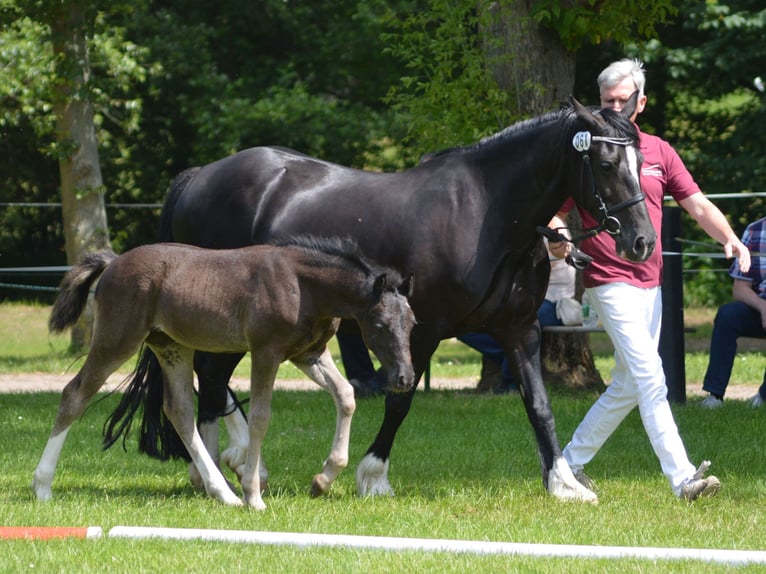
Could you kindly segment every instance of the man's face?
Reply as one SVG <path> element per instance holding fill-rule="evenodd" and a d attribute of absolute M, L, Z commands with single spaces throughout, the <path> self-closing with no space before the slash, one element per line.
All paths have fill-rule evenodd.
<path fill-rule="evenodd" d="M 601 106 L 605 108 L 610 108 L 616 111 L 621 111 L 632 95 L 637 89 L 631 77 L 627 77 L 619 83 L 611 87 L 601 90 L 600 99 L 601 97 Z M 637 114 L 642 112 L 645 106 L 647 99 L 645 95 L 639 97 L 637 104 L 636 111 L 630 118 L 634 122 Z"/>

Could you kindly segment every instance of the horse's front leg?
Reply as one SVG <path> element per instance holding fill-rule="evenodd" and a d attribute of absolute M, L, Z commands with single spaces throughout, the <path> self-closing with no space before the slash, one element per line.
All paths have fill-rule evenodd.
<path fill-rule="evenodd" d="M 248 418 L 249 442 L 242 480 L 242 485 L 246 504 L 258 510 L 265 510 L 266 506 L 262 498 L 260 480 L 260 464 L 262 457 L 262 446 L 270 423 L 273 388 L 280 360 L 267 349 L 256 352 L 251 352 L 251 375 L 250 406 Z"/>
<path fill-rule="evenodd" d="M 151 347 L 161 366 L 165 381 L 163 408 L 165 412 L 188 451 L 200 475 L 201 480 L 208 495 L 228 505 L 241 506 L 243 501 L 232 490 L 204 444 L 195 423 L 193 384 L 192 351 L 176 344 L 166 344 Z"/>
<path fill-rule="evenodd" d="M 415 383 L 410 390 L 404 393 L 387 393 L 385 400 L 385 410 L 382 425 L 374 441 L 357 467 L 356 475 L 357 491 L 360 496 L 393 496 L 394 492 L 388 479 L 389 461 L 390 452 L 397 432 L 407 415 L 416 391 L 418 382 L 439 342 L 439 337 L 419 331 L 417 337 L 414 330 L 411 339 L 411 353 L 415 375 Z"/>
<path fill-rule="evenodd" d="M 331 394 L 336 407 L 336 428 L 330 453 L 324 462 L 323 471 L 313 477 L 311 489 L 311 497 L 317 497 L 327 492 L 338 474 L 347 467 L 349 458 L 349 443 L 352 418 L 355 410 L 354 390 L 350 383 L 344 378 L 335 365 L 329 350 L 325 349 L 319 357 L 307 362 L 294 359 L 293 363 L 314 381 Z"/>
<path fill-rule="evenodd" d="M 597 496 L 578 482 L 575 478 L 564 458 L 556 435 L 554 419 L 548 395 L 543 382 L 540 354 L 541 334 L 540 325 L 536 320 L 515 350 L 508 355 L 512 363 L 515 363 L 517 373 L 520 377 L 520 390 L 528 417 L 535 433 L 542 470 L 544 485 L 550 494 L 557 498 L 565 500 L 579 500 L 598 504 Z"/>

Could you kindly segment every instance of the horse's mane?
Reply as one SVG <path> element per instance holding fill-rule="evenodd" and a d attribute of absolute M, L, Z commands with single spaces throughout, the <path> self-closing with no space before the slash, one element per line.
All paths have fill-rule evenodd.
<path fill-rule="evenodd" d="M 424 155 L 420 162 L 430 161 L 435 158 L 453 153 L 462 153 L 475 151 L 490 147 L 494 144 L 533 130 L 539 126 L 558 121 L 562 119 L 573 120 L 575 116 L 574 107 L 569 103 L 564 103 L 560 109 L 537 116 L 516 122 L 500 131 L 485 137 L 473 144 L 456 146 Z M 635 140 L 639 139 L 636 127 L 630 119 L 623 114 L 608 108 L 590 107 L 590 111 L 604 119 L 608 131 L 607 135 L 613 137 L 625 137 Z"/>
<path fill-rule="evenodd" d="M 399 273 L 394 270 L 375 263 L 363 254 L 357 242 L 349 237 L 334 236 L 330 237 L 307 235 L 295 235 L 272 242 L 273 245 L 281 247 L 293 247 L 338 258 L 362 271 L 366 275 L 377 275 L 381 273 L 395 273 L 398 278 Z"/>

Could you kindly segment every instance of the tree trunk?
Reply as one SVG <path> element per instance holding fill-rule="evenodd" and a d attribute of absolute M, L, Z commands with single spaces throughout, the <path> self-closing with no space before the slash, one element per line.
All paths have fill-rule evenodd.
<path fill-rule="evenodd" d="M 558 107 L 573 91 L 575 75 L 575 54 L 566 49 L 555 32 L 538 26 L 530 16 L 531 2 L 523 0 L 480 2 L 480 10 L 485 10 L 481 32 L 486 56 L 494 77 L 500 87 L 514 94 L 518 114 L 524 116 L 536 116 Z M 595 366 L 587 335 L 582 334 L 570 335 L 546 334 L 541 352 L 544 380 L 550 384 L 563 386 L 575 390 L 586 389 L 603 390 L 604 382 Z M 578 294 L 583 291 L 578 284 Z"/>
<path fill-rule="evenodd" d="M 93 109 L 88 92 L 90 71 L 87 47 L 85 18 L 82 6 L 76 2 L 64 2 L 52 16 L 50 22 L 54 55 L 56 59 L 57 91 L 54 102 L 61 185 L 62 211 L 67 259 L 69 265 L 77 264 L 84 253 L 109 247 L 108 231 L 104 201 L 104 190 L 100 168 Z M 89 343 L 93 314 L 87 311 L 72 331 L 71 346 L 75 349 L 82 349 Z"/>
<path fill-rule="evenodd" d="M 555 32 L 538 26 L 530 16 L 531 2 L 523 0 L 504 0 L 485 3 L 490 18 L 483 19 L 486 24 L 482 34 L 485 52 L 495 80 L 501 88 L 514 94 L 517 108 L 514 112 L 527 116 L 537 116 L 554 108 L 572 93 L 575 76 L 575 54 L 566 49 Z"/>
<path fill-rule="evenodd" d="M 543 377 L 547 384 L 566 388 L 570 390 L 603 392 L 605 385 L 601 376 L 595 365 L 592 352 L 588 343 L 588 335 L 583 333 L 544 333 L 541 353 Z"/>

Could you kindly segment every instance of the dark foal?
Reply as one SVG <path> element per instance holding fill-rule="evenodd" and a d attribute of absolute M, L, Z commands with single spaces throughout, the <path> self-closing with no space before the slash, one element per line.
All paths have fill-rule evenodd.
<path fill-rule="evenodd" d="M 196 428 L 193 389 L 193 356 L 195 348 L 217 353 L 251 353 L 252 362 L 248 445 L 241 445 L 244 459 L 232 463 L 240 476 L 246 505 L 264 510 L 259 473 L 261 450 L 271 413 L 272 389 L 279 364 L 288 359 L 333 396 L 337 411 L 336 430 L 332 448 L 321 473 L 313 477 L 312 494 L 325 493 L 339 472 L 347 466 L 350 427 L 355 405 L 352 387 L 338 371 L 325 345 L 337 329 L 340 317 L 358 320 L 368 344 L 387 368 L 390 389 L 406 391 L 415 383 L 408 343 L 415 320 L 407 298 L 412 288 L 412 277 L 403 278 L 399 272 L 372 264 L 344 241 L 296 239 L 290 246 L 259 245 L 233 250 L 207 250 L 179 244 L 161 244 L 139 247 L 119 257 L 109 250 L 91 254 L 65 276 L 49 322 L 52 332 L 60 331 L 75 323 L 84 306 L 92 283 L 100 277 L 95 296 L 95 315 L 92 345 L 83 367 L 65 387 L 50 438 L 34 474 L 33 489 L 40 500 L 49 499 L 55 470 L 68 430 L 109 376 L 145 344 L 156 355 L 166 382 L 164 409 L 196 466 L 208 494 L 226 504 L 242 506 L 242 500 L 234 494 L 205 447 Z"/>

